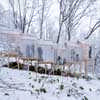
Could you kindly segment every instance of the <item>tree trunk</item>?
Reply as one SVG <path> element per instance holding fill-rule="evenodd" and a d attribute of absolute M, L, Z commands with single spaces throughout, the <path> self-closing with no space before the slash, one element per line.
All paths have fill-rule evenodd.
<path fill-rule="evenodd" d="M 44 10 L 45 4 L 45 0 L 42 0 L 42 17 L 41 15 L 42 19 L 41 17 L 40 28 L 40 39 L 42 39 L 43 32 L 43 28 L 44 18 Z"/>
<path fill-rule="evenodd" d="M 58 44 L 60 39 L 61 32 L 63 23 L 61 23 L 60 26 L 58 35 L 56 43 Z"/>

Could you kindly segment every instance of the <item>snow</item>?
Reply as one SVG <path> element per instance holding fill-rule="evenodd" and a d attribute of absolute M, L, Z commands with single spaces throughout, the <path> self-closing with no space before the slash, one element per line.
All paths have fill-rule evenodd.
<path fill-rule="evenodd" d="M 2 68 L 1 66 L 0 73 L 0 100 L 81 100 L 85 97 L 89 99 L 87 100 L 99 100 L 100 96 L 100 79 L 99 81 L 96 77 L 92 77 L 92 80 L 88 80 L 81 78 L 80 79 L 67 77 L 57 76 L 53 76 L 41 74 L 39 74 L 32 72 L 25 71 L 12 69 L 6 68 Z M 45 89 L 46 91 L 46 93 L 42 92 L 42 89 Z M 64 87 L 62 88 L 61 89 L 61 84 Z M 86 100 L 84 98 L 83 100 Z M 41 93 L 40 91 L 41 89 Z"/>

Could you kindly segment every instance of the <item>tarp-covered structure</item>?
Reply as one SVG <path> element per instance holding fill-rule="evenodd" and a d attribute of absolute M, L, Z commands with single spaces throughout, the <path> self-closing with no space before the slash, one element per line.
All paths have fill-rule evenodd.
<path fill-rule="evenodd" d="M 10 33 L 4 32 L 6 33 L 0 33 L 0 51 L 13 52 L 17 52 L 19 56 L 28 57 L 37 58 L 42 61 L 49 61 L 57 63 L 57 61 L 58 59 L 61 63 L 62 64 L 67 61 L 79 61 L 86 60 L 88 59 L 89 47 L 87 44 L 79 42 L 78 43 L 66 42 L 61 44 L 57 44 L 51 41 L 41 40 L 37 40 L 39 39 L 34 38 L 34 36 L 27 34 L 20 33 L 16 32 L 15 33 L 13 32 L 8 32 Z"/>

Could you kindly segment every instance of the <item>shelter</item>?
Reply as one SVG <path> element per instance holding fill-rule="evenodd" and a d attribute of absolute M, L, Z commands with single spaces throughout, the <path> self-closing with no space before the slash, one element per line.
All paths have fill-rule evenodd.
<path fill-rule="evenodd" d="M 61 44 L 57 44 L 52 41 L 40 40 L 34 38 L 34 36 L 27 34 L 25 34 L 17 32 L 8 32 L 10 33 L 4 32 L 6 33 L 0 33 L 0 51 L 3 52 L 5 51 L 11 55 L 12 52 L 14 52 L 19 56 L 17 57 L 23 58 L 23 60 L 35 60 L 42 63 L 46 64 L 50 63 L 48 64 L 64 65 L 64 64 L 70 67 L 72 64 L 76 65 L 76 63 L 79 63 L 81 68 L 81 65 L 83 61 L 85 64 L 85 71 L 87 75 L 87 66 L 89 58 L 89 45 L 83 42 L 79 42 L 79 41 L 75 43 L 73 42 L 65 42 Z M 15 55 L 14 53 L 12 54 Z"/>
<path fill-rule="evenodd" d="M 7 32 L 5 33 L 0 33 L 0 49 L 1 47 L 0 51 L 3 51 L 4 50 L 8 52 L 8 51 L 12 52 L 13 51 L 18 53 L 19 55 L 20 56 L 36 58 L 46 61 L 49 61 L 56 62 L 59 56 L 60 57 L 64 60 L 65 58 L 66 60 L 67 61 L 71 61 L 69 62 L 73 61 L 82 60 L 80 61 L 84 60 L 88 60 L 89 56 L 88 58 L 89 54 L 88 55 L 89 51 L 89 45 L 85 43 L 79 42 L 78 43 L 66 42 L 62 44 L 57 45 L 57 44 L 51 41 L 42 40 L 38 40 L 31 35 L 27 34 L 20 33 L 14 32 L 16 33 L 12 32 L 8 33 Z"/>

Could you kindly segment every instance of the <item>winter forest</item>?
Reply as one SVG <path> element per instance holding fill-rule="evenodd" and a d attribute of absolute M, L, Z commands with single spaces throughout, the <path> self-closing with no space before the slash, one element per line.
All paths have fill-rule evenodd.
<path fill-rule="evenodd" d="M 4 0 L 0 0 L 0 100 L 99 100 L 100 96 L 100 37 L 100 0 Z"/>

